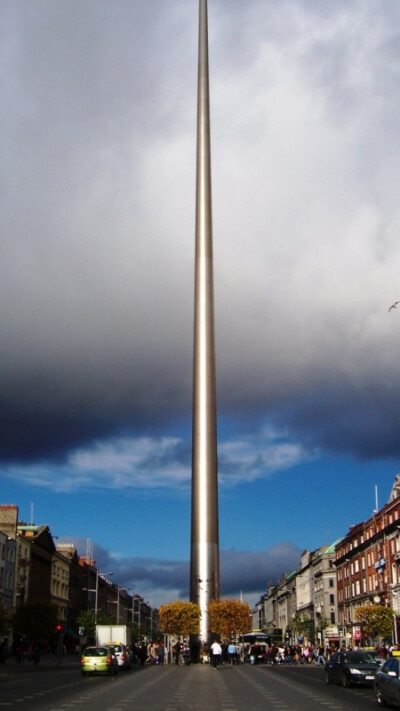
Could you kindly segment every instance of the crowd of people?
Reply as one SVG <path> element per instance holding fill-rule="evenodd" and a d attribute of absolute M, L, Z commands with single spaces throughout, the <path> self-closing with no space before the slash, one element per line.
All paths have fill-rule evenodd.
<path fill-rule="evenodd" d="M 221 642 L 214 640 L 210 646 L 198 642 L 178 641 L 170 648 L 166 645 L 166 640 L 161 639 L 150 642 L 134 643 L 129 648 L 132 663 L 142 665 L 149 664 L 162 666 L 168 663 L 173 663 L 178 666 L 194 663 L 209 663 L 216 671 L 221 664 L 237 665 L 245 663 L 256 664 L 310 664 L 325 665 L 332 654 L 338 650 L 338 646 L 306 645 L 281 645 L 260 643 L 246 644 L 232 641 Z M 47 649 L 39 649 L 39 645 L 30 645 L 20 642 L 10 651 L 5 640 L 0 643 L 0 663 L 4 663 L 8 656 L 13 656 L 18 663 L 28 662 L 38 663 L 42 654 L 55 654 L 55 650 Z M 394 653 L 400 654 L 399 645 L 382 645 L 374 650 L 375 656 L 381 657 L 383 661 Z M 342 646 L 342 651 L 358 650 L 357 646 L 347 648 Z"/>
<path fill-rule="evenodd" d="M 264 643 L 247 644 L 237 643 L 232 641 L 221 643 L 217 639 L 207 648 L 206 644 L 201 647 L 200 654 L 182 643 L 177 643 L 173 648 L 175 664 L 186 664 L 198 661 L 211 664 L 217 670 L 221 664 L 235 665 L 244 663 L 257 664 L 308 664 L 325 665 L 330 656 L 338 650 L 338 646 L 306 645 L 268 645 Z M 375 656 L 380 657 L 384 660 L 394 652 L 398 651 L 398 646 L 387 646 L 383 645 L 375 649 Z M 357 647 L 348 649 L 359 649 Z M 341 648 L 345 650 L 346 646 Z"/>

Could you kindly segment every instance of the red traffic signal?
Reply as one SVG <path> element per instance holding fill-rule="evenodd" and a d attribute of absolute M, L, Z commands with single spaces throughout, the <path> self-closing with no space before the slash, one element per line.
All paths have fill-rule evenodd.
<path fill-rule="evenodd" d="M 62 630 L 62 626 L 61 624 L 57 624 L 56 627 L 56 631 L 59 632 Z"/>

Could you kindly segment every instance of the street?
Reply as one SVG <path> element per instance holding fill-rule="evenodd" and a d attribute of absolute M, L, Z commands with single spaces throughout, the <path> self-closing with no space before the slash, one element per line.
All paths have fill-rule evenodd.
<path fill-rule="evenodd" d="M 65 711 L 73 709 L 91 711 L 132 711 L 205 711 L 263 711 L 267 708 L 272 711 L 318 711 L 322 708 L 333 711 L 366 711 L 377 708 L 373 690 L 369 688 L 344 688 L 325 684 L 323 668 L 314 665 L 280 666 L 259 665 L 222 666 L 217 672 L 207 665 L 174 666 L 148 666 L 112 677 L 81 677 L 78 662 L 59 668 L 35 668 L 28 665 L 21 669 L 2 667 L 0 674 L 0 709 L 5 708 L 15 709 L 29 707 L 30 711 Z"/>

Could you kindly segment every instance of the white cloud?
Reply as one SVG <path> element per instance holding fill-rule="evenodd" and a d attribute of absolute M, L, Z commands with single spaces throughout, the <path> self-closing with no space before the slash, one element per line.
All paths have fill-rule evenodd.
<path fill-rule="evenodd" d="M 9 466 L 5 468 L 4 475 L 15 480 L 24 481 L 57 492 L 74 492 L 90 490 L 119 489 L 153 490 L 164 491 L 189 492 L 191 479 L 190 453 L 185 440 L 174 437 L 153 438 L 149 437 L 123 438 L 97 443 L 90 447 L 78 449 L 69 455 L 67 463 L 60 465 Z M 268 429 L 265 434 L 253 435 L 232 440 L 222 440 L 219 449 L 220 486 L 233 486 L 260 478 L 269 477 L 280 471 L 287 469 L 314 457 L 300 445 Z"/>
<path fill-rule="evenodd" d="M 300 443 L 291 441 L 288 437 L 269 429 L 259 434 L 222 441 L 219 447 L 218 453 L 220 474 L 220 481 L 222 485 L 231 485 L 254 481 L 258 479 L 273 477 L 276 473 L 283 471 L 312 460 L 317 456 L 316 452 L 307 451 Z"/>

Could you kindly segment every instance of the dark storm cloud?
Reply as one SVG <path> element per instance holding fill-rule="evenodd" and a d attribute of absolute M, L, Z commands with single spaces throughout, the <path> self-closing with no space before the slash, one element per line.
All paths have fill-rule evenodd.
<path fill-rule="evenodd" d="M 277 582 L 284 573 L 288 573 L 298 567 L 302 551 L 291 542 L 284 542 L 258 552 L 227 550 L 220 552 L 221 583 L 221 596 L 226 597 L 239 597 L 242 592 L 245 600 L 247 595 L 253 597 L 263 593 L 269 583 Z M 134 586 L 136 592 L 140 594 L 141 589 L 151 593 L 152 599 L 163 600 L 163 591 L 175 591 L 180 598 L 189 599 L 189 562 L 168 560 L 116 558 L 100 545 L 94 544 L 94 558 L 99 569 L 112 570 L 114 574 L 113 579 L 117 584 L 129 587 Z M 85 550 L 84 545 L 75 541 L 81 556 Z"/>
<path fill-rule="evenodd" d="M 343 383 L 338 380 L 335 384 L 325 382 L 321 382 L 300 397 L 294 397 L 291 402 L 277 409 L 275 421 L 277 426 L 285 426 L 293 438 L 302 441 L 305 447 L 321 447 L 328 451 L 356 456 L 361 460 L 399 456 L 399 445 L 397 436 L 400 426 L 400 412 L 398 406 L 399 393 L 395 384 L 384 386 L 380 383 L 370 383 L 368 389 L 357 390 L 349 383 Z"/>
<path fill-rule="evenodd" d="M 32 3 L 3 1 L 2 56 L 0 215 L 0 458 L 3 463 L 66 462 L 77 450 L 119 437 L 161 436 L 190 418 L 192 331 L 197 4 L 181 0 L 87 1 L 73 4 L 42 0 Z M 219 409 L 237 433 L 259 431 L 266 422 L 281 427 L 305 444 L 369 458 L 399 455 L 399 366 L 400 328 L 397 311 L 387 314 L 388 305 L 398 298 L 400 213 L 397 193 L 399 154 L 399 3 L 386 3 L 236 2 L 209 2 L 212 115 L 217 348 Z M 188 447 L 180 442 L 175 451 L 147 452 L 147 466 L 160 467 L 187 461 Z M 264 460 L 256 450 L 250 460 L 264 467 Z"/>

